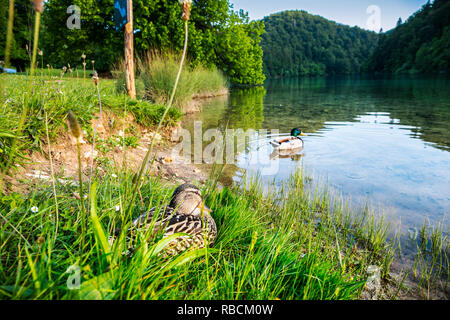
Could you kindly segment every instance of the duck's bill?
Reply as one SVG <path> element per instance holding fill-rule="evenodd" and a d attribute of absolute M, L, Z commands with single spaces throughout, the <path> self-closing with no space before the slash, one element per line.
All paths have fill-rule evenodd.
<path fill-rule="evenodd" d="M 302 136 L 307 136 L 307 134 L 301 133 L 299 134 Z"/>

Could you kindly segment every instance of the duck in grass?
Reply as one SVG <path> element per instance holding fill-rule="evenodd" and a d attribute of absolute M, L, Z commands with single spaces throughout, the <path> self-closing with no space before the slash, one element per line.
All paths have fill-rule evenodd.
<path fill-rule="evenodd" d="M 299 137 L 302 136 L 307 136 L 300 129 L 296 128 L 295 128 L 291 130 L 291 135 L 288 137 L 283 137 L 277 138 L 273 140 L 270 142 L 272 146 L 276 149 L 280 151 L 287 150 L 301 149 L 303 146 L 303 140 Z"/>
<path fill-rule="evenodd" d="M 160 209 L 153 208 L 133 221 L 133 226 L 131 229 L 143 231 L 145 234 L 149 228 L 153 229 L 148 234 L 152 237 L 157 233 L 164 230 L 163 238 L 178 233 L 183 233 L 188 234 L 176 238 L 171 242 L 165 251 L 165 255 L 175 255 L 189 248 L 205 248 L 205 239 L 208 245 L 212 245 L 217 237 L 217 228 L 214 220 L 211 215 L 211 211 L 204 203 L 200 190 L 194 185 L 187 183 L 179 186 L 174 191 L 169 205 Z"/>

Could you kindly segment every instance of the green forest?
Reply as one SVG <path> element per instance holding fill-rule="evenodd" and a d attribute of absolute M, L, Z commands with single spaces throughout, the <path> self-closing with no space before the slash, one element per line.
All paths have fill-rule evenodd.
<path fill-rule="evenodd" d="M 262 39 L 262 44 L 264 55 L 264 72 L 269 77 L 315 76 L 319 75 L 360 73 L 364 62 L 377 45 L 378 35 L 374 32 L 369 32 L 357 27 L 342 25 L 319 16 L 309 14 L 304 11 L 287 11 L 273 14 L 263 19 L 266 31 Z"/>
<path fill-rule="evenodd" d="M 43 52 L 44 65 L 49 64 L 58 68 L 68 64 L 75 67 L 81 65 L 83 53 L 95 61 L 95 67 L 100 71 L 108 71 L 123 55 L 123 29 L 118 30 L 114 20 L 114 0 L 48 0 L 45 4 L 45 10 L 42 16 L 40 46 Z M 265 78 L 262 72 L 262 50 L 259 44 L 261 35 L 265 31 L 262 21 L 251 21 L 243 11 L 237 12 L 233 10 L 228 0 L 194 0 L 189 23 L 189 31 L 188 54 L 191 65 L 216 66 L 226 74 L 232 83 L 241 84 L 262 84 Z M 181 10 L 177 0 L 133 0 L 135 51 L 138 56 L 149 50 L 171 51 L 178 52 L 182 50 L 184 39 L 184 23 L 180 20 Z M 29 0 L 15 0 L 14 36 L 12 54 L 12 61 L 17 68 L 23 70 L 25 66 L 29 66 L 29 56 L 26 49 L 31 43 L 31 31 L 33 23 L 33 10 Z M 81 15 L 80 29 L 69 29 L 66 22 L 74 12 L 68 13 L 68 7 L 72 5 L 79 6 Z M 0 0 L 0 28 L 6 31 L 8 0 Z M 0 38 L 0 53 L 4 53 L 5 37 Z"/>
<path fill-rule="evenodd" d="M 221 70 L 234 85 L 261 85 L 265 78 L 367 73 L 436 73 L 449 71 L 450 51 L 450 1 L 436 0 L 425 5 L 404 23 L 399 22 L 396 28 L 381 34 L 340 24 L 303 11 L 286 11 L 270 15 L 261 20 L 251 21 L 245 11 L 235 11 L 228 0 L 194 0 L 189 27 L 188 57 L 192 66 L 200 65 Z M 114 21 L 114 0 L 50 0 L 45 3 L 42 25 L 40 48 L 43 52 L 42 64 L 58 68 L 68 64 L 80 68 L 83 53 L 95 62 L 95 67 L 100 71 L 109 71 L 123 57 L 123 30 L 118 30 Z M 134 0 L 135 51 L 139 57 L 149 50 L 180 52 L 184 41 L 183 23 L 178 18 L 181 12 L 178 2 L 171 0 Z M 15 0 L 14 35 L 11 51 L 12 63 L 18 69 L 23 71 L 30 63 L 31 34 L 33 23 L 33 9 L 29 0 Z M 81 13 L 81 29 L 70 29 L 65 26 L 70 16 L 66 9 L 71 5 L 79 6 Z M 8 15 L 8 0 L 0 0 L 0 29 L 6 30 Z M 0 54 L 5 51 L 5 37 L 0 37 Z"/>
<path fill-rule="evenodd" d="M 403 24 L 399 23 L 395 29 L 380 35 L 379 43 L 366 64 L 368 72 L 394 73 L 433 73 L 450 72 L 450 1 L 446 0 L 435 0 L 432 4 L 429 2 L 413 15 Z"/>

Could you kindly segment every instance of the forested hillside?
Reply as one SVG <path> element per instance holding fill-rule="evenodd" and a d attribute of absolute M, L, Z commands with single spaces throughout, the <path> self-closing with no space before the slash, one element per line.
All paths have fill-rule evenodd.
<path fill-rule="evenodd" d="M 267 31 L 262 37 L 263 56 L 265 74 L 269 77 L 290 76 L 309 76 L 331 74 L 348 74 L 361 72 L 363 64 L 377 44 L 378 34 L 358 28 L 342 25 L 319 16 L 309 14 L 304 11 L 285 11 L 280 13 L 273 14 L 263 19 Z"/>
<path fill-rule="evenodd" d="M 403 24 L 398 25 L 394 30 L 380 36 L 379 44 L 368 61 L 367 66 L 368 71 L 374 72 L 397 73 L 429 73 L 450 72 L 450 1 L 446 0 L 435 0 L 432 5 L 429 2 L 413 15 Z"/>

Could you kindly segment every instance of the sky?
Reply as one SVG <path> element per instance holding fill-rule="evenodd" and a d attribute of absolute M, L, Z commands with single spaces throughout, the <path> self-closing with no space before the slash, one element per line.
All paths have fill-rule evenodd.
<path fill-rule="evenodd" d="M 389 30 L 396 26 L 399 16 L 404 21 L 412 14 L 421 8 L 428 0 L 278 0 L 274 1 L 268 0 L 230 0 L 236 10 L 242 9 L 248 12 L 251 19 L 260 19 L 270 14 L 286 10 L 304 10 L 312 14 L 319 15 L 329 20 L 352 26 L 358 26 L 364 29 L 379 31 L 380 27 L 385 31 Z"/>

